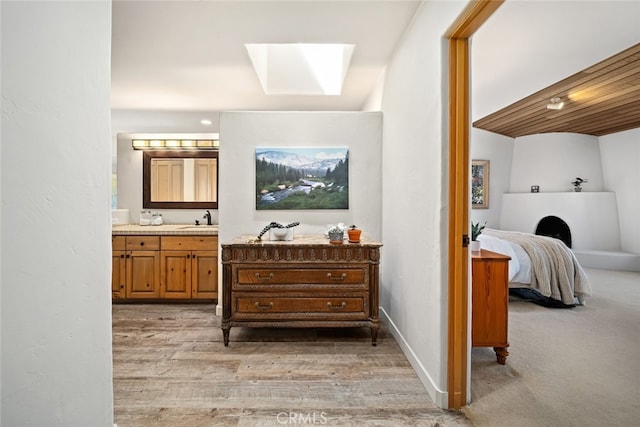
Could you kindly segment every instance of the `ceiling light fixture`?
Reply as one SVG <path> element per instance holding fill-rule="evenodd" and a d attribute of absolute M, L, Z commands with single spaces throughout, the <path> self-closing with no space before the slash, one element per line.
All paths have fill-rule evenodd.
<path fill-rule="evenodd" d="M 195 140 L 187 139 L 179 140 L 171 139 L 173 140 L 155 139 L 152 140 L 148 139 L 132 139 L 132 148 L 137 150 L 154 149 L 158 149 L 181 150 L 185 149 L 208 150 L 215 150 L 219 148 L 219 139 Z"/>
<path fill-rule="evenodd" d="M 199 122 L 203 125 L 208 125 L 206 126 L 212 125 L 212 121 L 208 119 L 203 119 Z"/>
<path fill-rule="evenodd" d="M 560 97 L 555 97 L 551 98 L 549 103 L 546 106 L 547 109 L 554 110 L 559 110 L 563 108 L 564 104 Z"/>

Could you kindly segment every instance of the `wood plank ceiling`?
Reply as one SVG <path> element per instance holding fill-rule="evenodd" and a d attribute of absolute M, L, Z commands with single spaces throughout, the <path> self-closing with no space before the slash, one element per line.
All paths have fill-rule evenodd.
<path fill-rule="evenodd" d="M 515 138 L 526 135 L 554 132 L 567 132 L 601 136 L 640 127 L 640 43 L 611 57 L 487 116 L 474 122 L 474 127 Z M 550 110 L 545 107 L 555 96 L 565 103 L 561 110 Z"/>

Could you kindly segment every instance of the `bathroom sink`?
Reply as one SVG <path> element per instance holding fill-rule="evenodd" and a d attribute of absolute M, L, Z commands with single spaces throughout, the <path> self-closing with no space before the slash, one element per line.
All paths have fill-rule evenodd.
<path fill-rule="evenodd" d="M 184 230 L 195 231 L 204 230 L 217 229 L 218 225 L 189 225 L 185 226 L 179 227 L 180 230 Z"/>

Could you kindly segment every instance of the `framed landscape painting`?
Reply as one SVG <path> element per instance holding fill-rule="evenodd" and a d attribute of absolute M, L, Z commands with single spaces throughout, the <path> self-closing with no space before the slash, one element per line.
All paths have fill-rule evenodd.
<path fill-rule="evenodd" d="M 471 193 L 472 209 L 484 209 L 489 208 L 489 160 L 472 160 L 471 173 Z"/>
<path fill-rule="evenodd" d="M 255 156 L 256 170 L 256 210 L 295 210 L 318 209 L 349 209 L 349 147 L 295 148 L 287 148 L 269 147 L 265 148 L 256 148 Z"/>

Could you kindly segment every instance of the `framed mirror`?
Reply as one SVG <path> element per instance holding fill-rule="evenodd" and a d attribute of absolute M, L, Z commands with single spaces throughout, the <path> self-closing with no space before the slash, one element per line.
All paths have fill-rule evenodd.
<path fill-rule="evenodd" d="M 176 209 L 218 209 L 218 151 L 166 151 L 143 151 L 143 208 Z"/>

